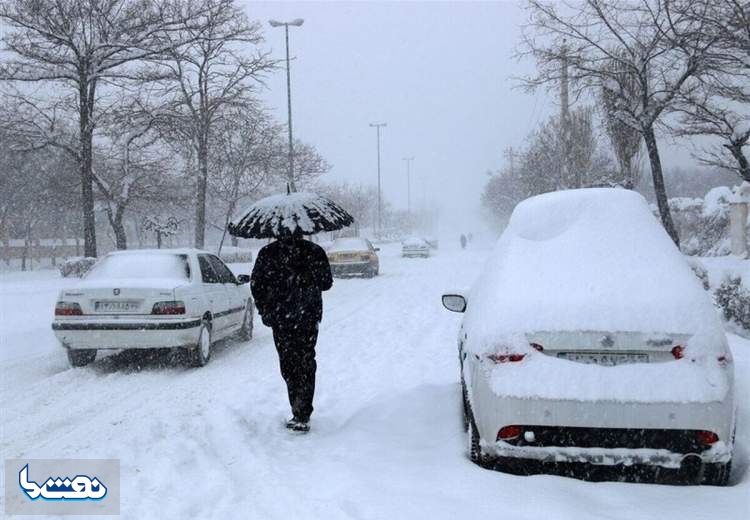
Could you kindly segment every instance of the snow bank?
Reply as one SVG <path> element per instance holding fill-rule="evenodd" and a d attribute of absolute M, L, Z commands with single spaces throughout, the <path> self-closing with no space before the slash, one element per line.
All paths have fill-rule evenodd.
<path fill-rule="evenodd" d="M 599 188 L 551 193 L 531 198 L 519 204 L 513 212 L 508 226 L 469 296 L 465 325 L 470 334 L 466 348 L 478 354 L 493 349 L 510 334 L 538 331 L 587 330 L 703 334 L 709 337 L 722 337 L 721 323 L 700 283 L 681 254 L 649 210 L 647 203 L 640 195 L 628 190 Z"/>

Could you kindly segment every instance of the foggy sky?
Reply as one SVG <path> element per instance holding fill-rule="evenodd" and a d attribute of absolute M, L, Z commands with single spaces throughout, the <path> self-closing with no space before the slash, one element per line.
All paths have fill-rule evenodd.
<path fill-rule="evenodd" d="M 294 136 L 313 144 L 334 167 L 323 180 L 341 180 L 374 185 L 377 179 L 375 129 L 368 126 L 372 122 L 387 122 L 388 126 L 382 130 L 381 157 L 383 197 L 402 209 L 406 207 L 406 167 L 402 158 L 412 155 L 412 203 L 415 207 L 433 200 L 451 222 L 478 209 L 480 192 L 487 178 L 485 171 L 503 166 L 503 151 L 507 146 L 522 147 L 525 136 L 549 115 L 559 110 L 553 92 L 526 93 L 514 87 L 518 83 L 511 79 L 534 70 L 531 61 L 518 62 L 512 57 L 526 13 L 513 2 L 246 2 L 244 6 L 249 17 L 263 22 L 267 46 L 278 59 L 284 57 L 284 29 L 268 27 L 268 18 L 286 21 L 304 17 L 304 26 L 290 28 Z M 268 80 L 268 89 L 262 94 L 280 121 L 286 122 L 286 77 L 283 69 Z M 686 150 L 670 148 L 664 141 L 665 165 L 692 163 Z"/>

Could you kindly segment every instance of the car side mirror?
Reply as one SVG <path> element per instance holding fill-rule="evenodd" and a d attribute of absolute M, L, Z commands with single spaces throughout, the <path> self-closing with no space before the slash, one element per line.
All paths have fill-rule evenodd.
<path fill-rule="evenodd" d="M 240 284 L 246 284 L 250 282 L 250 275 L 243 274 L 236 276 L 239 285 Z"/>
<path fill-rule="evenodd" d="M 375 251 L 377 252 L 381 250 L 380 249 L 379 247 L 375 247 L 374 250 Z"/>
<path fill-rule="evenodd" d="M 455 294 L 447 294 L 442 296 L 442 302 L 444 307 L 449 311 L 461 313 L 465 312 L 467 305 L 467 301 L 465 297 L 461 295 Z"/>

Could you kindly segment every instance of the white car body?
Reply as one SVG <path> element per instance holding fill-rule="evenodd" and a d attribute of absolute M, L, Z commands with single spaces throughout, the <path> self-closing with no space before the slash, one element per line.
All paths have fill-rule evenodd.
<path fill-rule="evenodd" d="M 402 242 L 402 257 L 430 257 L 430 246 L 424 239 L 418 238 L 410 238 Z"/>
<path fill-rule="evenodd" d="M 470 293 L 444 295 L 444 306 L 456 312 L 467 312 L 461 326 L 458 343 L 466 419 L 471 437 L 471 459 L 480 464 L 521 467 L 583 463 L 600 466 L 661 468 L 685 475 L 692 483 L 727 484 L 734 449 L 735 411 L 733 363 L 724 331 L 709 298 L 683 258 L 649 210 L 641 196 L 625 190 L 589 189 L 542 195 L 519 204 L 491 259 Z"/>
<path fill-rule="evenodd" d="M 238 332 L 244 327 L 252 332 L 252 299 L 249 286 L 239 282 L 220 259 L 211 253 L 194 249 L 122 250 L 104 256 L 79 283 L 60 292 L 52 327 L 56 336 L 69 353 L 107 349 L 138 349 L 172 347 L 197 348 L 204 326 L 209 328 L 209 344 Z M 170 308 L 171 314 L 156 314 L 156 306 L 161 309 Z M 160 302 L 182 303 L 171 306 Z M 207 360 L 209 353 L 204 351 L 205 357 L 201 365 Z"/>

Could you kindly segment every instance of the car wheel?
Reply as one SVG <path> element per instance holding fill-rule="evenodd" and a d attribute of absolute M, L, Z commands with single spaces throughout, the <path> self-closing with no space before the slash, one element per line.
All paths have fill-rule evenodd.
<path fill-rule="evenodd" d="M 67 355 L 69 362 L 72 367 L 82 367 L 87 365 L 94 361 L 97 353 L 97 349 L 67 349 Z"/>
<path fill-rule="evenodd" d="M 242 325 L 237 335 L 241 341 L 248 341 L 252 339 L 253 331 L 253 311 L 252 302 L 248 301 L 247 303 Z"/>
<path fill-rule="evenodd" d="M 369 267 L 364 270 L 363 275 L 366 278 L 372 278 L 375 274 L 374 270 L 370 267 Z"/>
<path fill-rule="evenodd" d="M 191 367 L 203 367 L 210 359 L 212 341 L 211 340 L 211 329 L 210 322 L 203 320 L 200 331 L 197 345 L 188 349 L 188 361 Z"/>
<path fill-rule="evenodd" d="M 469 438 L 470 442 L 469 447 L 469 457 L 472 462 L 481 465 L 482 463 L 482 456 L 479 433 L 475 424 L 473 420 L 469 419 Z"/>
<path fill-rule="evenodd" d="M 728 486 L 731 470 L 732 462 L 731 460 L 726 463 L 709 463 L 704 465 L 702 484 L 716 486 Z"/>

